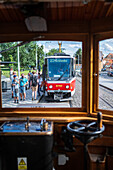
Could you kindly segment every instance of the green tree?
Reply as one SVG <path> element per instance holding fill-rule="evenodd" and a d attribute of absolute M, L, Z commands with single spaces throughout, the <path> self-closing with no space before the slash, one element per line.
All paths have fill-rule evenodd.
<path fill-rule="evenodd" d="M 50 50 L 46 55 L 51 56 L 55 54 L 53 53 L 59 53 L 59 50 L 54 48 Z M 62 54 L 62 51 L 61 52 Z"/>
<path fill-rule="evenodd" d="M 79 64 L 77 63 L 82 64 L 82 50 L 83 49 L 79 48 L 74 55 L 74 56 L 76 59 L 76 64 Z"/>
<path fill-rule="evenodd" d="M 12 61 L 16 61 L 17 62 L 16 58 L 17 54 L 17 48 L 12 48 L 14 49 L 11 49 L 7 51 L 2 53 L 2 57 L 1 60 L 4 61 L 10 61 L 8 62 Z M 1 43 L 0 46 L 0 51 L 8 49 L 18 44 L 16 43 L 18 42 L 12 42 L 8 43 Z M 9 67 L 12 65 L 11 63 L 11 65 L 7 64 L 4 66 Z M 14 63 L 13 66 L 14 67 L 15 67 Z"/>
<path fill-rule="evenodd" d="M 31 66 L 36 66 L 36 43 L 37 42 L 33 41 L 31 42 L 19 47 L 20 64 L 20 67 L 24 69 L 28 69 L 30 65 Z M 17 51 L 17 47 L 14 48 L 2 53 L 2 61 L 15 61 L 17 64 L 13 64 L 13 69 L 17 70 L 18 69 L 18 62 Z M 42 45 L 41 47 L 37 45 L 37 54 L 39 59 L 39 63 L 41 67 L 42 67 L 42 66 L 44 62 L 44 53 L 43 49 L 44 49 Z M 0 51 L 11 48 L 12 47 L 17 45 L 17 42 L 12 42 L 8 43 L 1 43 L 0 46 Z M 6 67 L 9 67 L 9 65 L 6 65 Z"/>
<path fill-rule="evenodd" d="M 13 56 L 11 55 L 9 55 L 10 61 L 13 62 L 14 60 L 13 61 Z M 9 64 L 10 67 L 13 67 L 13 64 Z"/>
<path fill-rule="evenodd" d="M 43 52 L 44 48 L 42 44 L 41 46 L 38 46 L 37 51 L 38 65 L 38 69 L 40 65 L 41 68 L 41 70 L 44 63 L 44 50 Z"/>

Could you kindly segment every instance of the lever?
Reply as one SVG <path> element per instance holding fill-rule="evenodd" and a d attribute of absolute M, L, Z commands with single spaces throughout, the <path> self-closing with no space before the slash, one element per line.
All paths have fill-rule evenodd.
<path fill-rule="evenodd" d="M 99 131 L 102 127 L 102 114 L 103 113 L 99 112 L 97 114 L 97 125 Z"/>
<path fill-rule="evenodd" d="M 29 127 L 30 125 L 29 121 L 29 117 L 27 117 L 27 123 L 25 124 L 25 128 L 28 132 L 29 131 Z"/>
<path fill-rule="evenodd" d="M 46 122 L 46 119 L 42 119 L 40 125 L 41 130 L 43 131 L 47 131 L 48 129 L 48 122 Z"/>

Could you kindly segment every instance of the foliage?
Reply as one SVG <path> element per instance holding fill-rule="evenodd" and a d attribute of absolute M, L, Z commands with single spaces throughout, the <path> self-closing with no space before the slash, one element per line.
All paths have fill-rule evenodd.
<path fill-rule="evenodd" d="M 38 69 L 40 64 L 41 70 L 44 63 L 44 50 L 43 52 L 44 49 L 42 44 L 40 47 L 38 45 L 37 50 L 38 64 Z"/>
<path fill-rule="evenodd" d="M 10 77 L 10 70 L 2 70 L 2 75 L 3 75 L 8 78 Z M 29 70 L 26 70 L 22 71 L 21 69 L 20 74 L 21 76 L 22 73 L 26 76 L 26 78 L 29 72 Z M 31 70 L 31 72 L 34 71 L 36 72 L 36 70 Z M 17 74 L 18 76 L 18 71 Z"/>
<path fill-rule="evenodd" d="M 77 63 L 82 64 L 82 50 L 83 49 L 79 48 L 74 55 L 74 56 L 76 59 L 76 64 L 79 64 Z M 79 60 L 79 61 L 78 62 L 78 60 Z"/>
<path fill-rule="evenodd" d="M 20 63 L 20 67 L 26 69 L 31 68 L 36 66 L 36 45 L 37 45 L 37 57 L 40 61 L 41 62 L 37 62 L 40 64 L 41 68 L 44 62 L 44 55 L 43 46 L 39 46 L 36 43 L 36 42 L 33 41 L 31 42 L 19 47 L 19 53 Z M 9 67 L 13 66 L 13 69 L 16 70 L 18 69 L 18 60 L 17 51 L 17 47 L 14 48 L 9 50 L 1 54 L 2 55 L 1 60 L 4 61 L 13 61 L 17 63 L 15 64 L 11 64 L 5 65 L 5 67 Z M 1 43 L 0 46 L 0 51 L 7 49 L 8 49 L 13 46 L 16 46 L 17 44 L 17 42 L 12 42 L 8 43 Z"/>
<path fill-rule="evenodd" d="M 45 55 L 50 56 L 54 55 L 54 53 L 59 53 L 59 50 L 54 48 L 52 49 Z M 61 52 L 62 52 L 62 51 L 61 50 Z"/>

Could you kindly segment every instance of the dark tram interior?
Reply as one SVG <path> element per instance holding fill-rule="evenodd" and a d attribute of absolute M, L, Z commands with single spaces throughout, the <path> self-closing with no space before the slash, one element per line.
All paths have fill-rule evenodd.
<path fill-rule="evenodd" d="M 31 41 L 78 41 L 82 42 L 82 78 L 81 107 L 71 108 L 31 108 L 27 107 L 21 108 L 6 108 L 2 107 L 2 92 L 1 71 L 0 74 L 0 89 L 1 93 L 0 98 L 0 170 L 74 170 L 72 169 L 81 170 L 113 170 L 113 109 L 104 109 L 104 104 L 99 108 L 99 42 L 104 40 L 113 38 L 113 0 L 30 0 L 0 0 L 0 43 L 16 42 L 20 41 L 21 45 Z M 108 103 L 112 101 L 112 97 L 110 97 Z"/>

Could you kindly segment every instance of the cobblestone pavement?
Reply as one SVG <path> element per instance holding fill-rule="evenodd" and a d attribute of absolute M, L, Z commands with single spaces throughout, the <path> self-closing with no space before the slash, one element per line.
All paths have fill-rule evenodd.
<path fill-rule="evenodd" d="M 11 82 L 9 78 L 5 79 L 6 82 L 7 80 L 7 87 L 11 89 L 6 91 L 8 92 L 2 92 L 2 106 L 3 108 L 16 107 L 25 107 L 23 106 L 27 104 L 28 106 L 31 105 L 29 106 L 34 105 L 35 106 L 39 101 L 40 98 L 37 96 L 37 100 L 32 101 L 32 90 L 30 89 L 29 88 L 26 92 L 26 100 L 24 101 L 19 101 L 19 104 L 15 103 L 14 104 L 14 99 L 12 97 L 11 86 Z M 3 78 L 2 81 L 4 80 Z"/>
<path fill-rule="evenodd" d="M 113 110 L 113 91 L 111 91 L 102 87 L 100 87 L 99 90 L 99 109 L 109 110 Z"/>
<path fill-rule="evenodd" d="M 72 107 L 79 107 L 80 109 L 82 102 L 82 88 L 81 77 L 77 77 L 76 80 L 75 93 L 73 97 L 72 103 Z"/>

